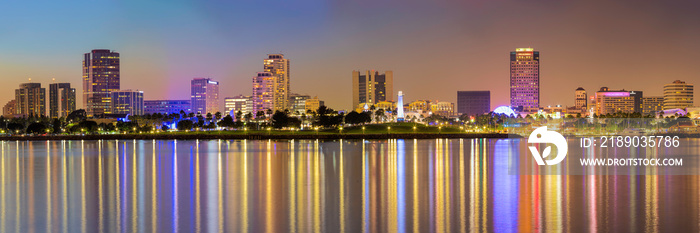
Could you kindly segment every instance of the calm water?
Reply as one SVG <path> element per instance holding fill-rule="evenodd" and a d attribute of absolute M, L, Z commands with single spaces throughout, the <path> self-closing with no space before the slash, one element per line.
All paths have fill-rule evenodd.
<path fill-rule="evenodd" d="M 82 141 L 3 142 L 0 163 L 0 232 L 404 232 L 466 232 L 559 231 L 574 232 L 599 231 L 645 231 L 698 232 L 700 220 L 700 176 L 532 176 L 508 175 L 508 153 L 530 156 L 527 151 L 514 150 L 515 139 L 455 139 L 447 140 L 304 141 Z"/>

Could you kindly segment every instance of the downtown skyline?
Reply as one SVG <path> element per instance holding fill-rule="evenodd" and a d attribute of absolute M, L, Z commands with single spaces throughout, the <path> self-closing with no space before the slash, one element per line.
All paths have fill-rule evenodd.
<path fill-rule="evenodd" d="M 687 10 L 698 3 L 657 4 L 646 3 L 632 10 L 626 9 L 624 3 L 585 2 L 565 3 L 538 2 L 529 4 L 505 1 L 493 3 L 443 4 L 412 3 L 395 7 L 390 3 L 329 3 L 305 2 L 291 8 L 284 4 L 270 7 L 273 13 L 270 21 L 294 18 L 280 23 L 283 31 L 292 32 L 289 36 L 269 37 L 259 28 L 273 23 L 246 23 L 250 13 L 229 17 L 221 12 L 228 9 L 242 12 L 263 7 L 255 4 L 223 5 L 220 10 L 210 3 L 184 3 L 145 5 L 123 3 L 108 9 L 106 14 L 119 16 L 102 23 L 80 21 L 82 16 L 65 17 L 50 23 L 47 18 L 56 14 L 45 9 L 38 9 L 22 16 L 12 12 L 29 7 L 9 4 L 1 18 L 14 24 L 0 27 L 8 36 L 0 39 L 0 86 L 0 103 L 12 99 L 11 92 L 30 78 L 46 87 L 54 80 L 80 86 L 82 54 L 93 49 L 108 48 L 121 53 L 121 86 L 144 91 L 146 99 L 187 99 L 190 80 L 195 77 L 208 77 L 221 82 L 221 98 L 250 94 L 250 79 L 260 68 L 260 60 L 266 54 L 281 52 L 295 64 L 289 93 L 317 95 L 329 106 L 339 109 L 346 109 L 352 95 L 350 76 L 352 70 L 392 70 L 395 76 L 394 89 L 403 91 L 407 102 L 422 99 L 456 102 L 456 91 L 489 90 L 492 94 L 491 108 L 508 104 L 508 53 L 515 48 L 532 47 L 541 52 L 541 106 L 554 105 L 574 106 L 574 89 L 580 86 L 588 90 L 596 90 L 603 86 L 615 89 L 644 90 L 645 95 L 661 96 L 663 85 L 678 79 L 697 84 L 699 69 L 693 62 L 700 35 L 693 27 L 700 18 Z M 508 32 L 522 27 L 518 20 L 530 20 L 531 29 L 520 31 L 519 37 L 506 36 Z M 68 14 L 91 7 L 56 4 L 57 9 L 69 8 Z M 526 9 L 544 16 L 514 17 L 519 9 Z M 98 32 L 85 38 L 76 37 L 74 33 L 87 32 L 89 25 Z M 409 16 L 415 13 L 440 13 L 435 19 Z M 365 33 L 380 33 L 370 39 L 362 38 Z M 600 17 L 596 21 L 586 17 L 590 13 Z M 358 15 L 374 16 L 367 19 L 356 19 Z M 365 11 L 356 11 L 367 5 L 373 8 Z M 32 26 L 32 31 L 23 30 L 23 26 Z M 153 12 L 149 18 L 142 15 L 147 12 Z M 27 17 L 45 15 L 34 20 Z M 84 103 L 80 94 L 76 102 Z M 309 23 L 318 19 L 325 23 Z M 41 37 L 37 33 L 52 35 Z"/>

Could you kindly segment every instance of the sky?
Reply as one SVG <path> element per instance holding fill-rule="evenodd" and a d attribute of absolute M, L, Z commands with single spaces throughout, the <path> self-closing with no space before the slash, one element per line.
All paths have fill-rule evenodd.
<path fill-rule="evenodd" d="M 379 0 L 329 1 L 308 0 L 298 1 L 192 1 L 175 0 L 171 1 L 4 1 L 0 10 L 0 105 L 14 98 L 14 91 L 21 82 L 41 82 L 44 87 L 53 82 L 70 82 L 78 93 L 78 108 L 82 108 L 82 55 L 94 49 L 112 49 L 121 55 L 121 89 L 144 90 L 144 99 L 189 99 L 190 80 L 195 77 L 209 77 L 220 82 L 221 106 L 225 97 L 252 93 L 252 76 L 263 69 L 263 59 L 270 53 L 283 53 L 290 61 L 291 92 L 319 97 L 333 109 L 350 109 L 352 102 L 351 74 L 353 70 L 392 70 L 394 74 L 394 91 L 403 91 L 405 102 L 421 99 L 456 102 L 457 91 L 491 90 L 491 107 L 509 104 L 509 52 L 521 47 L 531 47 L 540 52 L 540 105 L 574 105 L 574 89 L 581 86 L 591 93 L 602 87 L 643 91 L 645 96 L 662 96 L 663 85 L 679 79 L 696 85 L 700 84 L 700 65 L 696 64 L 700 45 L 700 1 L 605 1 L 601 0 L 571 1 L 540 0 L 408 1 Z"/>

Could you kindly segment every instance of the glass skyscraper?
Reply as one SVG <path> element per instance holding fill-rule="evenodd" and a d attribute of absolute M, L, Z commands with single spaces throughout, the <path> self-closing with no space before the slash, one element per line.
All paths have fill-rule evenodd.
<path fill-rule="evenodd" d="M 104 49 L 96 49 L 84 54 L 83 67 L 83 101 L 88 117 L 98 116 L 111 113 L 111 105 L 110 92 L 120 90 L 120 55 L 116 52 Z"/>

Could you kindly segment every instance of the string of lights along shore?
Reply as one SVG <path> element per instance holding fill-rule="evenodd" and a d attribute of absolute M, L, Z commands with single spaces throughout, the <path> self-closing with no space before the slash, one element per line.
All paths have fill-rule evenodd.
<path fill-rule="evenodd" d="M 82 71 L 82 106 L 76 104 L 76 89 L 68 82 L 58 82 L 54 79 L 49 85 L 49 98 L 46 100 L 46 90 L 38 83 L 33 82 L 21 83 L 15 91 L 15 98 L 4 104 L 3 113 L 4 118 L 42 116 L 53 118 L 67 117 L 78 109 L 84 109 L 86 117 L 96 119 L 126 119 L 130 115 L 177 114 L 214 115 L 218 118 L 228 115 L 240 119 L 269 119 L 276 111 L 285 112 L 294 118 L 312 114 L 326 103 L 316 96 L 291 92 L 291 72 L 290 60 L 283 54 L 268 54 L 262 61 L 262 66 L 252 74 L 250 95 L 240 94 L 220 99 L 220 80 L 210 77 L 193 77 L 190 84 L 191 88 L 190 98 L 174 99 L 143 99 L 149 95 L 137 89 L 122 89 L 120 73 L 120 53 L 109 49 L 96 49 L 83 54 Z M 394 71 L 358 70 L 348 71 L 351 88 L 345 90 L 352 91 L 351 107 L 337 112 L 342 113 L 370 111 L 374 114 L 381 114 L 376 121 L 400 121 L 421 122 L 433 115 L 450 118 L 476 117 L 488 113 L 526 116 L 532 113 L 554 118 L 577 116 L 592 117 L 623 113 L 647 116 L 685 115 L 691 112 L 700 116 L 700 108 L 694 107 L 694 85 L 681 80 L 671 79 L 657 90 L 664 94 L 657 96 L 644 96 L 642 90 L 627 90 L 623 88 L 610 88 L 603 84 L 598 90 L 590 94 L 582 87 L 571 87 L 574 106 L 542 105 L 540 81 L 548 79 L 540 76 L 541 57 L 540 52 L 533 48 L 517 48 L 509 53 L 509 84 L 510 106 L 491 106 L 491 90 L 457 90 L 456 107 L 453 102 L 426 99 L 406 100 L 412 96 L 420 96 L 420 93 L 407 93 L 394 90 Z"/>

